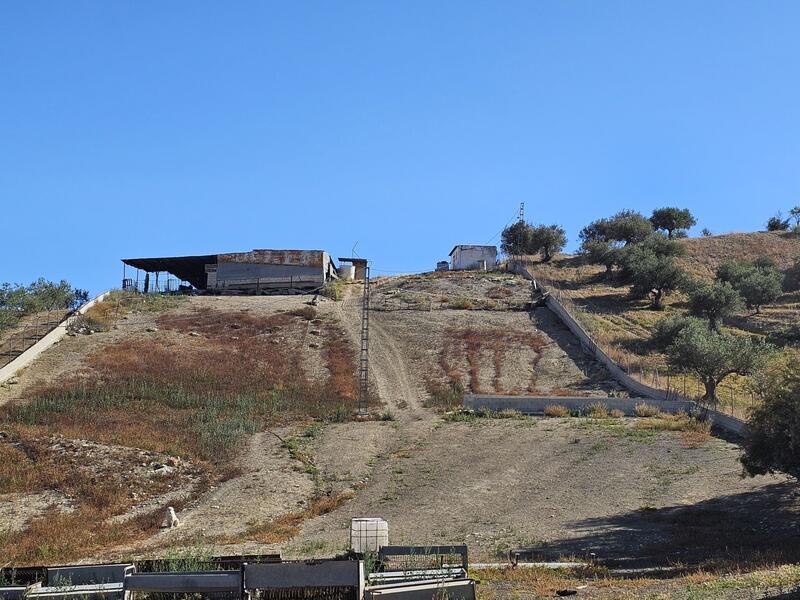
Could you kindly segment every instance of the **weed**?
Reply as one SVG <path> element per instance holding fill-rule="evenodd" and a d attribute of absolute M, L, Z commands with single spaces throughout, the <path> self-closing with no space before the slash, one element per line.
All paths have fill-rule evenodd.
<path fill-rule="evenodd" d="M 588 417 L 601 419 L 608 417 L 608 409 L 607 405 L 601 402 L 594 402 L 589 404 L 585 408 L 585 413 Z"/>
<path fill-rule="evenodd" d="M 613 409 L 609 412 L 609 416 L 612 418 L 618 419 L 619 418 L 623 418 L 625 415 L 623 411 L 618 409 Z"/>
<path fill-rule="evenodd" d="M 566 417 L 570 416 L 570 411 L 567 407 L 560 405 L 549 405 L 545 407 L 544 412 L 545 416 L 550 417 Z"/>
<path fill-rule="evenodd" d="M 640 403 L 635 406 L 634 410 L 637 417 L 653 417 L 659 414 L 659 410 L 655 407 L 649 404 L 645 403 Z"/>
<path fill-rule="evenodd" d="M 394 413 L 390 410 L 389 409 L 385 409 L 380 415 L 380 417 L 379 417 L 381 421 L 394 421 L 395 419 Z"/>
<path fill-rule="evenodd" d="M 462 383 L 457 380 L 452 382 L 448 385 L 444 385 L 429 379 L 426 386 L 428 391 L 429 396 L 425 404 L 427 407 L 436 408 L 442 410 L 452 410 L 463 406 L 463 399 L 465 391 Z"/>
<path fill-rule="evenodd" d="M 465 297 L 458 297 L 450 300 L 448 304 L 449 308 L 453 309 L 462 310 L 471 310 L 475 308 L 475 304 L 473 300 L 469 298 Z"/>
<path fill-rule="evenodd" d="M 339 279 L 328 282 L 321 291 L 321 294 L 326 297 L 336 301 L 341 301 L 344 297 L 346 289 L 346 281 Z"/>

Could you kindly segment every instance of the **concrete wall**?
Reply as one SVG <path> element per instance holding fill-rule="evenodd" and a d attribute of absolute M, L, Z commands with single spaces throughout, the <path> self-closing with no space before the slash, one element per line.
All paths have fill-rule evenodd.
<path fill-rule="evenodd" d="M 455 247 L 452 256 L 452 270 L 471 270 L 478 269 L 481 261 L 485 261 L 487 270 L 492 270 L 495 268 L 497 253 L 496 247 L 490 246 L 461 245 Z"/>
<path fill-rule="evenodd" d="M 31 364 L 36 358 L 59 341 L 66 335 L 68 326 L 74 320 L 75 316 L 74 314 L 65 319 L 57 326 L 27 350 L 15 359 L 0 369 L 0 384 L 11 378 L 15 373 Z M 84 314 L 93 306 L 98 303 L 103 301 L 111 291 L 108 291 L 101 294 L 81 307 L 75 312 L 79 315 Z"/>
<path fill-rule="evenodd" d="M 557 299 L 554 295 L 550 294 L 547 298 L 547 307 L 557 316 L 579 341 L 584 351 L 591 355 L 606 368 L 611 376 L 634 395 L 654 400 L 670 402 L 689 402 L 696 406 L 696 402 L 673 391 L 669 392 L 646 385 L 632 378 L 617 364 L 611 359 Z M 706 413 L 716 426 L 736 434 L 740 434 L 744 432 L 745 423 L 741 420 L 716 410 L 708 409 Z M 508 269 L 532 281 L 536 281 L 524 265 L 518 261 L 509 261 Z"/>

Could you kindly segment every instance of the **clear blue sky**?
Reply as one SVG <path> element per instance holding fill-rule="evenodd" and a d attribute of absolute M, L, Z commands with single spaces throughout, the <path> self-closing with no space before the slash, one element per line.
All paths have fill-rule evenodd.
<path fill-rule="evenodd" d="M 38 2 L 21 0 L 0 3 L 0 281 L 28 282 L 38 277 L 65 278 L 94 292 L 120 284 L 121 257 L 173 255 L 268 248 L 320 248 L 339 256 L 355 251 L 374 260 L 374 272 L 430 270 L 457 243 L 487 243 L 512 217 L 523 200 L 529 221 L 563 224 L 573 249 L 579 228 L 591 220 L 628 207 L 648 212 L 657 205 L 688 206 L 714 232 L 757 229 L 779 209 L 786 210 L 800 202 L 800 2 L 675 1 L 431 2 Z"/>

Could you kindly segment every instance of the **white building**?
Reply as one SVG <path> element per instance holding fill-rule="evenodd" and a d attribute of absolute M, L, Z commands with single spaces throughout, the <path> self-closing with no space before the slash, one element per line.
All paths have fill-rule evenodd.
<path fill-rule="evenodd" d="M 451 261 L 451 268 L 454 270 L 474 270 L 489 271 L 495 269 L 497 256 L 497 248 L 494 246 L 478 245 L 456 245 L 450 253 Z"/>

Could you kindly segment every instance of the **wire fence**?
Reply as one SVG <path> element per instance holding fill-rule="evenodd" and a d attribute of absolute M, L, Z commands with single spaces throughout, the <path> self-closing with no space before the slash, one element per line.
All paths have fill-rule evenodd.
<path fill-rule="evenodd" d="M 705 386 L 697 377 L 687 373 L 672 373 L 666 365 L 654 365 L 652 359 L 632 352 L 597 334 L 591 322 L 591 308 L 587 311 L 585 307 L 592 307 L 592 301 L 573 289 L 567 289 L 558 281 L 543 277 L 535 273 L 530 262 L 520 261 L 539 287 L 545 288 L 582 330 L 588 339 L 632 379 L 640 383 L 665 392 L 669 396 L 683 396 L 704 405 Z M 731 384 L 722 382 L 716 389 L 717 402 L 709 407 L 741 419 L 746 419 L 750 411 L 761 402 L 760 396 L 753 391 L 747 392 Z M 577 304 L 576 299 L 582 302 L 584 306 Z"/>
<path fill-rule="evenodd" d="M 58 309 L 39 312 L 23 316 L 15 323 L 0 331 L 0 368 L 4 367 L 23 353 L 59 325 L 70 315 L 71 311 L 63 309 Z"/>

